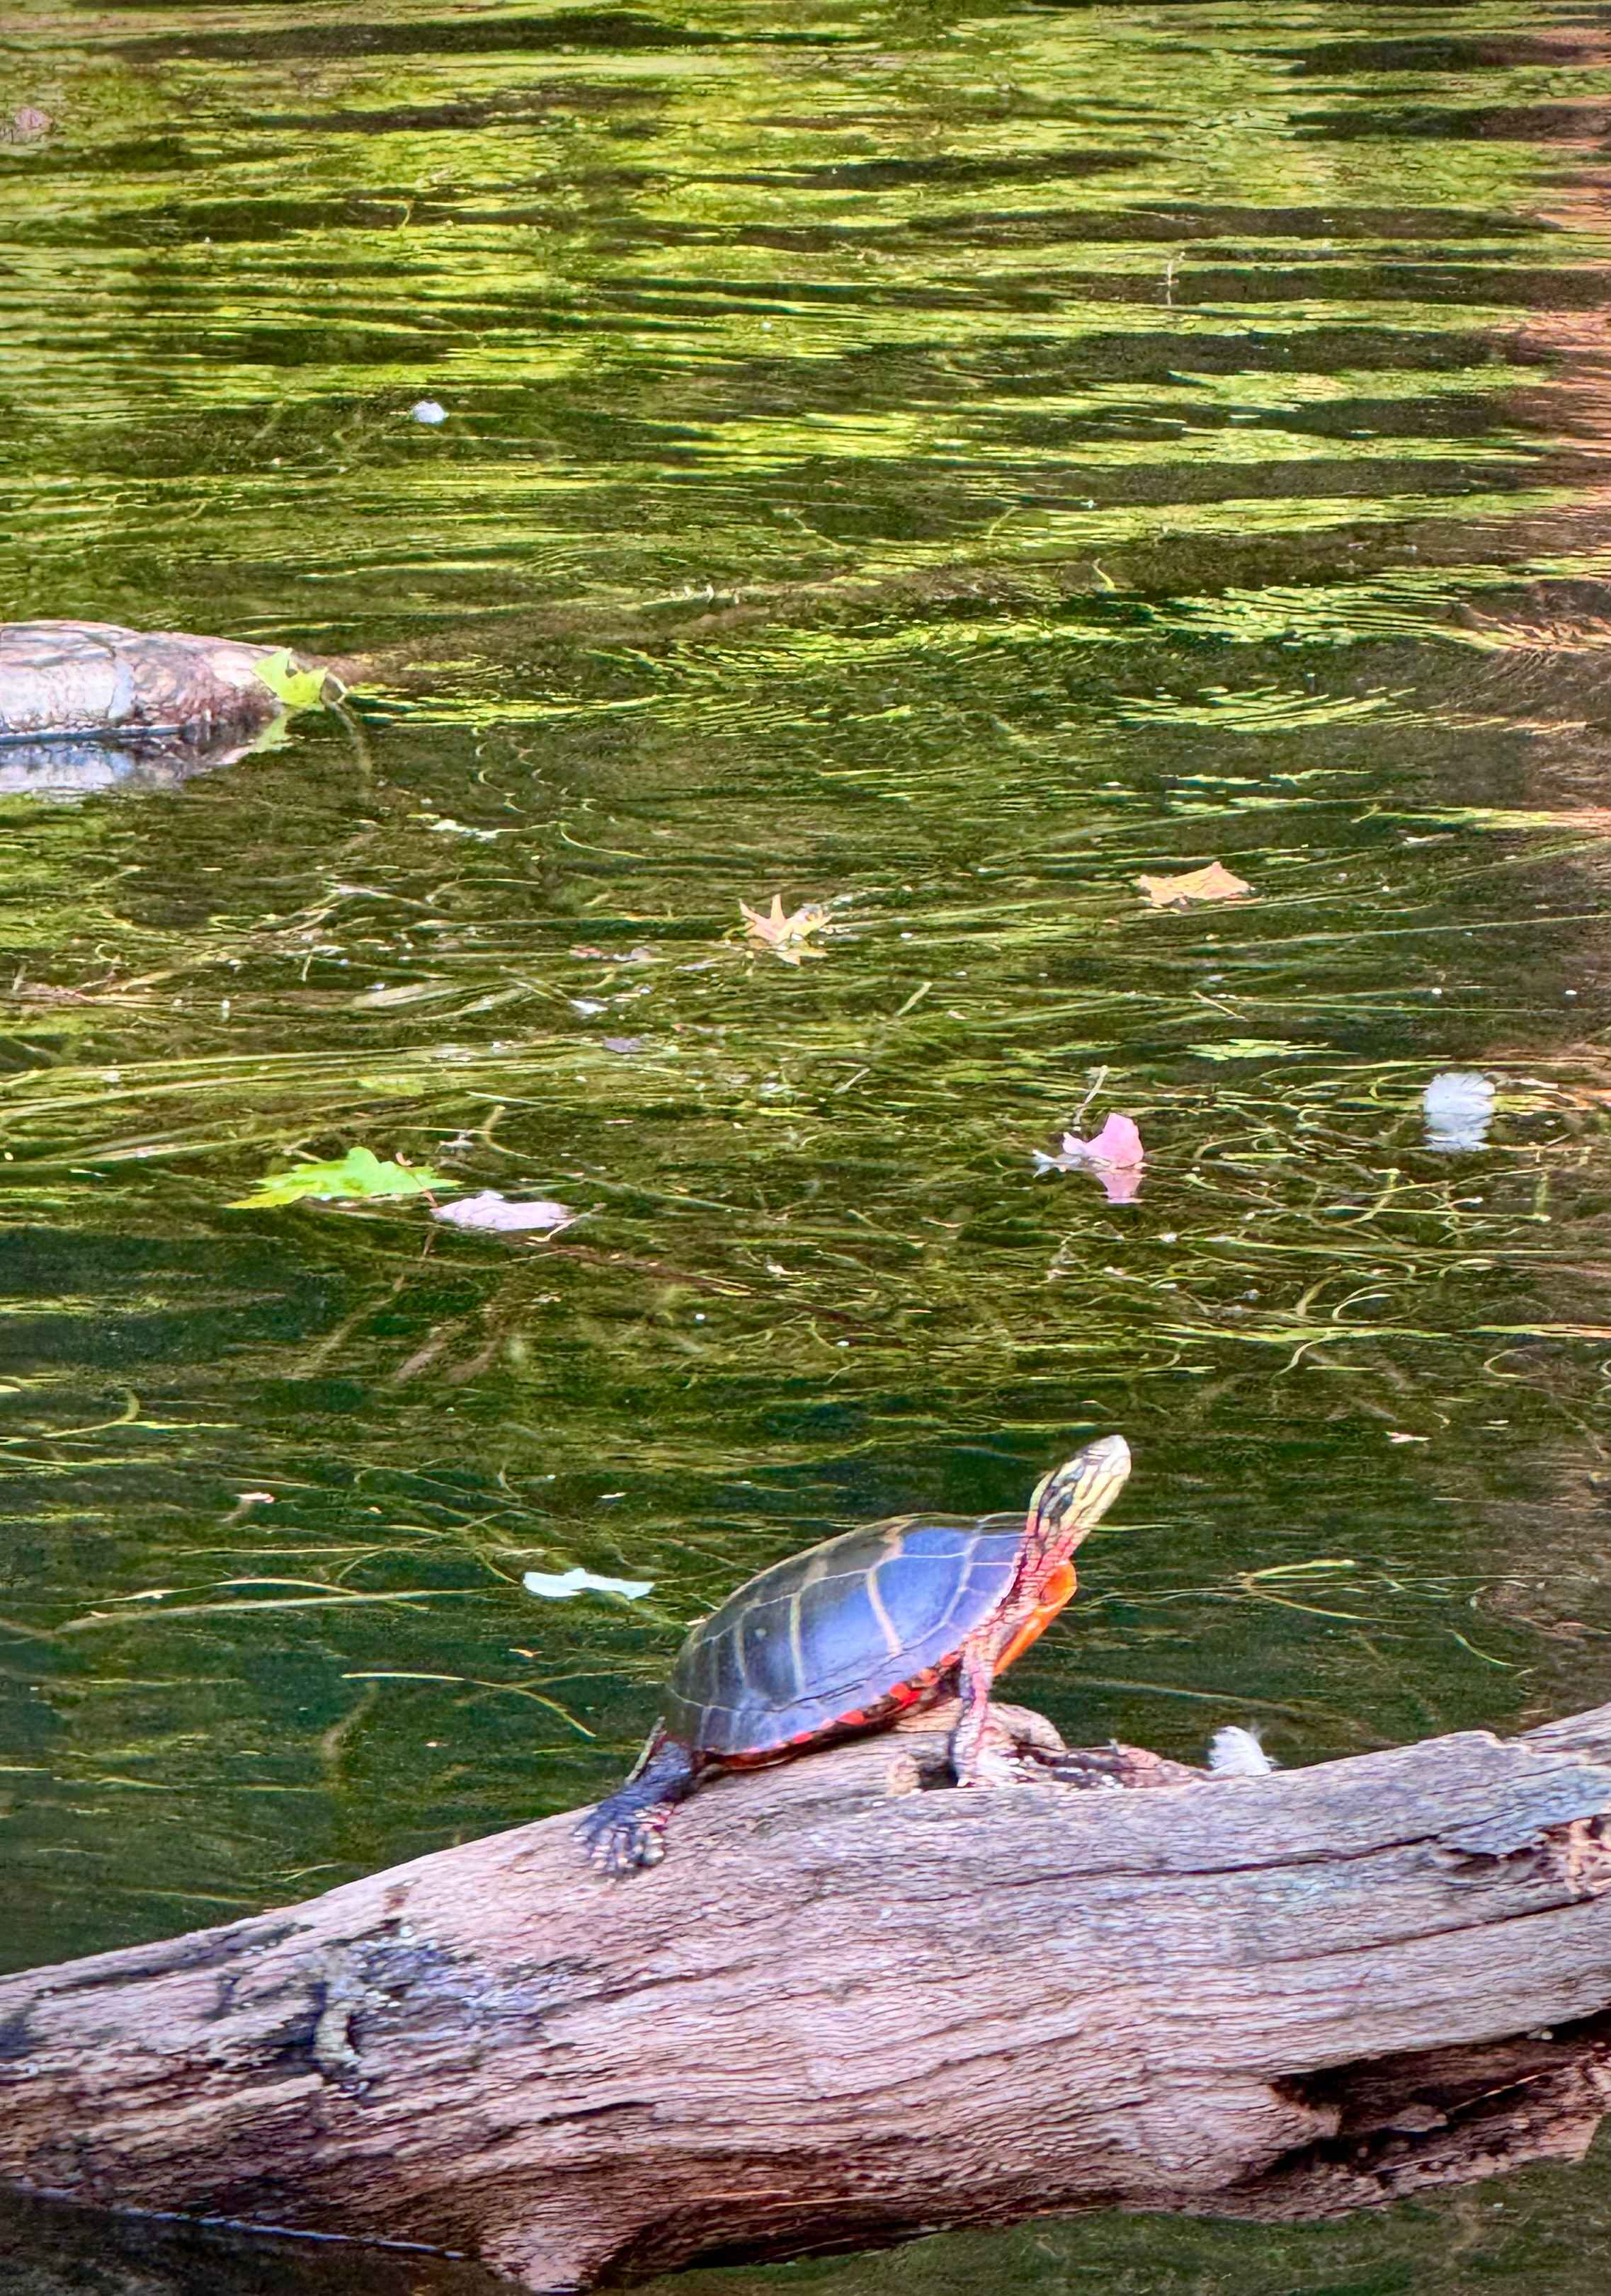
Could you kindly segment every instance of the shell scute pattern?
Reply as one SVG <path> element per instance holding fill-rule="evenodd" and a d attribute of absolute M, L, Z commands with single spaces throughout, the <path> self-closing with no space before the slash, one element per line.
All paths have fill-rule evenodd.
<path fill-rule="evenodd" d="M 674 1667 L 666 1703 L 666 1724 L 671 1734 L 707 1753 L 740 1756 L 803 1744 L 874 1710 L 905 1685 L 953 1660 L 966 1636 L 1003 1605 L 1016 1577 L 1023 1519 L 1008 1515 L 964 1526 L 907 1519 L 850 1532 L 775 1565 L 742 1587 L 690 1635 Z"/>

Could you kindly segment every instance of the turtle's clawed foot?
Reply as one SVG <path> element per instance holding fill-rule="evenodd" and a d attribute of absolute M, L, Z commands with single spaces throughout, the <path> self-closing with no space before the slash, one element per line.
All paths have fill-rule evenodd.
<path fill-rule="evenodd" d="M 1194 1783 L 1204 1774 L 1148 1751 L 1113 1742 L 1102 1748 L 1066 1748 L 1058 1752 L 1035 1752 L 1034 1759 L 1041 1778 L 1079 1790 L 1130 1790 Z"/>
<path fill-rule="evenodd" d="M 987 1732 L 968 1767 L 956 1776 L 956 1786 L 964 1789 L 995 1789 L 1037 1782 L 1009 1737 Z"/>
<path fill-rule="evenodd" d="M 620 1810 L 614 1806 L 618 1797 L 613 1797 L 587 1813 L 573 1829 L 573 1837 L 582 1847 L 588 1862 L 600 1873 L 619 1879 L 639 1868 L 658 1865 L 665 1855 L 664 1833 L 670 1808 Z"/>
<path fill-rule="evenodd" d="M 955 1782 L 958 1787 L 991 1789 L 1045 1783 L 1045 1771 L 1039 1765 L 1063 1751 L 1063 1741 L 1052 1725 L 1032 1710 L 991 1702 L 970 1759 L 957 1767 Z"/>
<path fill-rule="evenodd" d="M 953 1759 L 944 1774 L 936 1773 L 929 1782 L 973 1788 L 990 1788 L 1046 1782 L 1039 1762 L 1063 1751 L 1063 1740 L 1050 1721 L 1032 1710 L 992 1700 L 972 1751 L 960 1763 L 955 1762 L 957 1732 L 963 1712 L 961 1702 L 953 1697 L 902 1717 L 893 1726 L 895 1732 L 931 1735 L 944 1732 L 951 1741 Z M 892 1784 L 891 1792 L 908 1791 L 903 1783 Z"/>
<path fill-rule="evenodd" d="M 611 1796 L 581 1816 L 572 1832 L 590 1863 L 600 1872 L 615 1879 L 661 1862 L 665 1854 L 665 1833 L 672 1810 L 693 1789 L 703 1765 L 689 1747 L 670 1738 L 657 1725 L 631 1775 Z"/>

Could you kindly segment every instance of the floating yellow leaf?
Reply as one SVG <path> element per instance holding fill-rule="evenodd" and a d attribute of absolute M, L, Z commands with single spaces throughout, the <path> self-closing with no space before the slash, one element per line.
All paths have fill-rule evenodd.
<path fill-rule="evenodd" d="M 1253 888 L 1216 861 L 1195 871 L 1177 875 L 1141 875 L 1135 882 L 1155 908 L 1186 906 L 1194 903 L 1234 900 L 1254 898 Z"/>
<path fill-rule="evenodd" d="M 782 962 L 798 966 L 808 956 L 820 956 L 826 952 L 810 946 L 810 937 L 824 931 L 828 924 L 828 911 L 820 904 L 806 904 L 785 915 L 780 895 L 773 894 L 769 914 L 755 910 L 741 900 L 740 905 L 749 939 L 770 949 Z"/>

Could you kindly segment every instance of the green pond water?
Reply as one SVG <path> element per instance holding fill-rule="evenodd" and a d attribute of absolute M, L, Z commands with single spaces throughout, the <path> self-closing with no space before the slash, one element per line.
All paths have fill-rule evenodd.
<path fill-rule="evenodd" d="M 1474 1725 L 1507 1729 L 1611 1697 L 1607 855 L 1611 693 L 1610 9 L 1601 5 L 754 4 L 21 6 L 0 27 L 0 121 L 32 104 L 54 126 L 0 150 L 0 612 L 189 627 L 380 660 L 349 705 L 216 772 L 62 795 L 36 760 L 0 758 L 0 1962 L 15 1968 L 220 1920 L 596 1796 L 630 1759 L 683 1628 L 756 1567 L 859 1520 L 908 1509 L 1005 1510 L 1091 1432 L 1122 1429 L 1137 1456 L 1129 1492 L 1085 1551 L 1078 1603 L 1012 1677 L 1069 1734 L 1196 1757 L 1217 1723 L 1253 1720 L 1288 1765 Z M 685 2286 L 958 2292 L 1590 2291 L 1611 2276 L 1611 2192 L 1596 2161 L 1315 2231 L 1094 2218 Z M 437 2268 L 47 2223 L 17 2220 L 15 2286 L 423 2289 Z M 423 1206 L 234 1208 L 266 1173 L 358 1146 L 584 1215 L 548 1244 L 453 1230 Z M 1081 1121 L 1131 1115 L 1148 1157 L 1136 1201 L 1033 1163 Z M 1445 1070 L 1481 1070 L 1498 1094 L 1483 1145 L 1429 1147 L 1422 1093 Z M 793 967 L 744 938 L 739 903 L 830 904 L 821 957 Z M 1219 859 L 1256 898 L 1154 912 L 1133 882 Z M 577 1566 L 653 1591 L 545 1601 L 522 1581 Z"/>

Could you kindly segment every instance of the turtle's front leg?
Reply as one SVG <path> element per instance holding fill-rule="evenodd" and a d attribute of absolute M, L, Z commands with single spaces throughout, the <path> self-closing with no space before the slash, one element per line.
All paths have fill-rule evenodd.
<path fill-rule="evenodd" d="M 629 1776 L 615 1792 L 583 1816 L 572 1831 L 591 1864 L 608 1875 L 619 1877 L 638 1867 L 656 1865 L 664 1855 L 664 1832 L 672 1811 L 695 1787 L 703 1764 L 690 1748 L 668 1736 L 658 1723 Z"/>
<path fill-rule="evenodd" d="M 971 1638 L 963 1644 L 958 1670 L 959 1712 L 950 1735 L 949 1751 L 956 1784 L 962 1787 L 983 1787 L 1003 1783 L 999 1759 L 993 1760 L 986 1741 L 990 1719 L 990 1696 L 993 1680 L 993 1634 Z"/>

